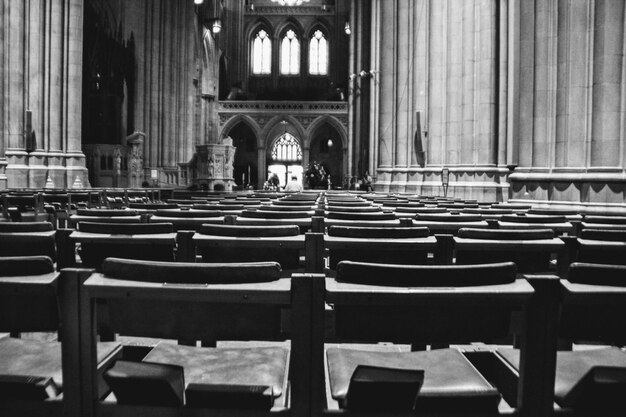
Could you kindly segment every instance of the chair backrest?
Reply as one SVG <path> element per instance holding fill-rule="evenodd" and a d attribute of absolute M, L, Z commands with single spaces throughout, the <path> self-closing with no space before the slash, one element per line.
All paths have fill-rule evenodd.
<path fill-rule="evenodd" d="M 428 214 L 418 213 L 414 216 L 416 220 L 430 222 L 478 222 L 483 220 L 482 216 L 478 215 L 468 214 L 450 214 L 446 213 L 440 214 Z"/>
<path fill-rule="evenodd" d="M 157 245 L 155 241 L 148 240 L 150 236 L 167 235 L 174 233 L 174 229 L 172 223 L 115 223 L 79 222 L 79 232 L 108 235 L 119 235 L 122 239 L 117 238 L 109 240 L 103 239 L 81 242 L 79 253 L 84 266 L 92 268 L 99 268 L 107 257 L 111 257 L 159 261 L 174 261 L 175 237 L 169 238 L 164 241 L 160 240 Z M 146 238 L 139 238 L 144 234 Z"/>
<path fill-rule="evenodd" d="M 172 209 L 168 209 L 164 210 L 158 210 L 154 213 L 156 217 L 186 218 L 204 218 L 219 217 L 223 214 L 219 211 L 215 210 L 206 210 L 192 209 L 188 210 Z"/>
<path fill-rule="evenodd" d="M 434 252 L 435 240 L 431 236 L 432 245 L 419 247 L 415 239 L 423 239 L 429 237 L 429 230 L 425 227 L 364 227 L 331 225 L 328 229 L 328 236 L 325 243 L 329 256 L 329 268 L 335 269 L 340 261 L 375 262 L 394 264 L 426 264 L 429 252 Z M 412 240 L 409 242 L 403 242 L 408 239 Z"/>
<path fill-rule="evenodd" d="M 257 208 L 258 211 L 299 211 L 301 212 L 305 210 L 313 211 L 313 205 L 308 206 L 298 205 L 278 205 L 272 204 L 270 205 L 262 205 Z"/>
<path fill-rule="evenodd" d="M 20 256 L 18 257 L 0 257 L 0 332 L 30 332 L 57 331 L 59 327 L 58 282 L 57 282 L 59 274 L 55 272 L 54 265 L 51 258 L 44 256 Z"/>
<path fill-rule="evenodd" d="M 529 273 L 534 272 L 548 272 L 550 268 L 550 261 L 553 253 L 558 254 L 565 250 L 565 245 L 560 239 L 555 239 L 555 232 L 551 229 L 486 229 L 460 228 L 455 239 L 456 263 L 460 265 L 477 264 L 492 262 L 514 262 L 517 266 L 519 272 Z"/>
<path fill-rule="evenodd" d="M 289 239 L 300 236 L 300 228 L 296 225 L 274 226 L 222 225 L 213 225 L 205 224 L 199 230 L 198 239 L 194 238 L 198 252 L 201 254 L 203 262 L 258 262 L 269 261 L 278 262 L 284 270 L 290 271 L 298 268 L 300 263 L 300 248 L 281 244 L 280 238 Z M 202 235 L 214 237 L 213 241 L 219 241 L 221 237 L 229 239 L 228 244 L 222 244 L 212 243 L 201 239 Z M 277 241 L 264 243 L 255 241 L 251 242 L 245 240 L 249 238 L 265 238 L 280 239 Z M 239 238 L 235 241 L 230 238 Z"/>
<path fill-rule="evenodd" d="M 139 213 L 135 210 L 106 209 L 78 209 L 76 214 L 80 216 L 103 217 L 120 217 L 135 216 Z"/>
<path fill-rule="evenodd" d="M 564 223 L 568 221 L 564 216 L 560 215 L 504 215 L 501 219 L 502 222 L 521 223 L 526 223 L 533 224 L 540 223 L 544 224 L 555 223 Z"/>
<path fill-rule="evenodd" d="M 327 205 L 325 210 L 329 212 L 336 212 L 359 213 L 373 213 L 382 212 L 382 208 L 378 206 L 351 206 L 331 205 Z"/>
<path fill-rule="evenodd" d="M 54 230 L 53 225 L 49 222 L 0 222 L 0 233 L 16 233 L 39 232 L 50 231 Z"/>
<path fill-rule="evenodd" d="M 328 212 L 325 216 L 329 219 L 346 220 L 369 221 L 393 220 L 397 219 L 393 213 L 376 212 L 372 213 L 348 212 Z"/>
<path fill-rule="evenodd" d="M 576 341 L 595 341 L 622 346 L 626 343 L 626 290 L 626 266 L 583 263 L 576 262 L 570 265 L 567 281 L 563 281 L 564 288 L 563 303 L 559 333 L 561 337 Z"/>
<path fill-rule="evenodd" d="M 588 215 L 584 215 L 584 222 L 596 224 L 596 223 L 609 224 L 626 224 L 626 216 L 610 216 Z"/>
<path fill-rule="evenodd" d="M 580 237 L 577 241 L 577 254 L 576 258 L 579 262 L 620 265 L 626 265 L 626 228 L 624 229 L 582 229 L 580 233 Z"/>
<path fill-rule="evenodd" d="M 240 216 L 248 218 L 275 219 L 287 219 L 306 218 L 310 218 L 312 215 L 312 213 L 307 211 L 278 211 L 262 210 L 246 209 L 241 212 Z"/>

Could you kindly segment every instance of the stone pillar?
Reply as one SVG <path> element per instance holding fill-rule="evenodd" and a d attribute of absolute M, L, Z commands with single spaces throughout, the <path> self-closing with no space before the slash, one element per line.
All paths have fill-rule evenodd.
<path fill-rule="evenodd" d="M 6 41 L 2 64 L 5 79 L 3 99 L 6 107 L 2 117 L 4 154 L 7 158 L 7 186 L 42 188 L 49 176 L 56 187 L 71 187 L 77 175 L 83 184 L 88 184 L 84 156 L 80 150 L 80 133 L 82 89 L 82 30 L 83 0 L 25 1 L 11 0 L 4 1 L 2 9 L 3 37 Z M 31 123 L 35 147 L 27 149 L 25 145 L 26 121 L 27 114 Z"/>
<path fill-rule="evenodd" d="M 266 156 L 265 148 L 261 147 L 257 147 L 257 168 L 258 188 L 261 189 L 264 183 L 267 179 L 267 175 Z"/>
<path fill-rule="evenodd" d="M 591 167 L 611 167 L 620 168 L 620 136 L 621 120 L 623 116 L 620 111 L 621 93 L 622 64 L 624 43 L 624 1 L 596 1 L 595 7 L 594 55 L 593 60 L 593 110 L 591 153 L 590 163 Z"/>

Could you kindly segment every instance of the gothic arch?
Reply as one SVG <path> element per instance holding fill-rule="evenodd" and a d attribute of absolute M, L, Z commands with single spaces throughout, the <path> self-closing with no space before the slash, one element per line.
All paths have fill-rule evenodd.
<path fill-rule="evenodd" d="M 240 123 L 245 123 L 254 133 L 257 139 L 257 147 L 261 146 L 261 139 L 262 130 L 252 117 L 243 114 L 239 114 L 229 119 L 221 129 L 220 137 L 225 138 L 229 136 L 229 132 L 236 126 Z"/>
<path fill-rule="evenodd" d="M 327 116 L 321 116 L 315 119 L 311 124 L 308 129 L 309 135 L 312 138 L 315 134 L 317 130 L 325 124 L 329 124 L 331 126 L 339 133 L 342 146 L 343 150 L 348 148 L 348 138 L 346 129 L 344 125 L 335 117 L 326 115 Z"/>
<path fill-rule="evenodd" d="M 302 148 L 308 148 L 309 136 L 307 132 L 299 121 L 294 116 L 280 115 L 274 117 L 270 120 L 262 131 L 260 137 L 260 146 L 265 148 L 267 150 L 276 138 L 280 135 L 281 123 L 283 120 L 287 122 L 286 130 L 296 137 L 301 141 Z"/>

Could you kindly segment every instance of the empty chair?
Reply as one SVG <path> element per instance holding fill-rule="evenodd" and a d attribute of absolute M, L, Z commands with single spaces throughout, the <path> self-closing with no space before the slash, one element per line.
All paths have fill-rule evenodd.
<path fill-rule="evenodd" d="M 626 230 L 626 217 L 622 216 L 607 216 L 589 215 L 585 215 L 582 221 L 581 226 L 582 229 L 619 229 Z"/>
<path fill-rule="evenodd" d="M 170 209 L 168 210 L 157 210 L 154 215 L 150 218 L 150 223 L 171 223 L 176 231 L 183 230 L 198 230 L 202 224 L 223 224 L 224 220 L 224 217 L 220 211 L 191 209 L 187 210 L 175 209 Z"/>
<path fill-rule="evenodd" d="M 0 392 L 0 410 L 3 416 L 48 415 L 68 416 L 81 415 L 80 380 L 80 357 L 78 349 L 80 321 L 78 290 L 84 277 L 79 275 L 66 279 L 60 279 L 60 274 L 56 272 L 50 258 L 37 256 L 30 257 L 0 258 L 0 332 L 49 332 L 47 339 L 58 339 L 64 342 L 44 341 L 40 339 L 4 337 L 0 339 L 0 383 L 3 388 Z M 101 375 L 106 366 L 121 353 L 118 343 L 100 343 L 93 347 L 97 354 L 93 369 L 96 376 Z"/>
<path fill-rule="evenodd" d="M 546 346 L 552 346 L 544 368 L 546 372 L 543 378 L 549 385 L 553 394 L 555 412 L 576 416 L 586 416 L 621 415 L 624 411 L 624 369 L 626 369 L 626 352 L 617 347 L 626 344 L 626 287 L 624 279 L 626 275 L 626 266 L 574 263 L 570 268 L 567 280 L 561 280 L 561 292 L 559 296 L 562 304 L 561 308 L 560 323 L 546 333 Z M 604 345 L 578 350 L 562 350 L 555 352 L 557 335 L 565 340 L 600 343 Z M 512 349 L 499 349 L 498 353 L 515 369 L 519 368 L 519 353 Z"/>
<path fill-rule="evenodd" d="M 576 247 L 577 252 L 575 259 L 581 262 L 605 264 L 613 264 L 626 265 L 626 229 L 585 229 L 581 230 Z"/>
<path fill-rule="evenodd" d="M 202 257 L 202 262 L 226 262 L 271 261 L 279 263 L 283 270 L 291 272 L 300 268 L 300 254 L 305 248 L 306 237 L 301 234 L 298 226 L 294 225 L 278 226 L 274 225 L 264 226 L 242 225 L 203 225 L 193 238 L 198 251 Z M 307 259 L 307 263 L 315 261 Z"/>
<path fill-rule="evenodd" d="M 327 212 L 324 219 L 325 227 L 329 227 L 334 225 L 349 226 L 393 227 L 402 225 L 393 213 L 377 212 L 367 212 L 363 213 L 357 212 Z"/>
<path fill-rule="evenodd" d="M 428 227 L 432 234 L 439 233 L 456 234 L 460 228 L 464 227 L 481 228 L 486 228 L 490 225 L 479 215 L 443 213 L 420 213 L 416 214 L 412 223 L 416 226 Z"/>
<path fill-rule="evenodd" d="M 68 226 L 71 228 L 75 228 L 79 222 L 119 223 L 137 223 L 141 222 L 141 217 L 138 212 L 134 210 L 114 209 L 78 209 L 77 212 L 69 217 Z"/>
<path fill-rule="evenodd" d="M 57 256 L 55 236 L 56 234 L 51 223 L 47 222 L 8 222 L 4 223 L 0 223 L 0 256 L 21 256 L 40 255 L 49 257 L 56 263 Z"/>
<path fill-rule="evenodd" d="M 135 224 L 117 223 L 80 222 L 78 230 L 71 233 L 70 240 L 72 245 L 79 243 L 80 247 L 79 253 L 83 266 L 94 268 L 99 268 L 106 257 L 112 257 L 160 261 L 173 261 L 177 236 L 171 223 L 139 223 Z"/>
<path fill-rule="evenodd" d="M 352 206 L 332 205 L 328 204 L 324 209 L 328 212 L 337 212 L 360 213 L 374 213 L 383 211 L 380 206 Z"/>
<path fill-rule="evenodd" d="M 546 320 L 547 303 L 534 303 L 535 289 L 525 280 L 516 279 L 516 269 L 514 263 L 466 266 L 411 266 L 342 262 L 338 266 L 336 279 L 326 279 L 324 300 L 315 301 L 314 307 L 324 301 L 334 308 L 336 337 L 354 342 L 435 343 L 455 343 L 471 341 L 490 341 L 508 334 L 511 315 L 524 311 L 530 318 L 537 312 Z M 518 392 L 515 386 L 494 385 L 499 378 L 485 378 L 481 372 L 489 372 L 489 365 L 499 359 L 493 353 L 480 360 L 455 348 L 413 352 L 371 347 L 366 349 L 344 345 L 338 347 L 327 346 L 324 359 L 321 345 L 313 352 L 326 366 L 326 391 L 328 395 L 322 407 L 329 412 L 347 411 L 351 414 L 363 412 L 387 415 L 392 412 L 420 412 L 442 415 L 446 413 L 497 415 L 502 398 L 512 407 L 523 404 L 521 415 L 535 415 L 543 405 L 541 384 L 529 378 L 535 366 L 540 366 L 541 358 L 526 353 L 543 348 L 544 329 L 542 322 L 524 328 L 522 342 L 525 354 L 521 375 L 527 377 Z M 370 377 L 368 386 L 357 385 L 355 370 L 360 366 L 371 372 L 379 371 L 387 373 L 387 378 L 419 381 L 422 370 L 423 384 L 416 397 L 417 386 L 403 385 L 402 391 L 393 391 L 386 386 L 384 376 Z M 314 405 L 323 398 L 322 389 L 314 392 Z M 318 370 L 319 380 L 325 374 Z M 323 336 L 315 332 L 313 339 Z M 471 320 L 461 319 L 470 314 Z"/>
<path fill-rule="evenodd" d="M 572 235 L 575 230 L 573 224 L 566 219 L 565 216 L 541 215 L 531 215 L 517 214 L 515 215 L 503 215 L 497 223 L 499 229 L 527 229 L 548 228 L 554 230 L 556 234 Z"/>
<path fill-rule="evenodd" d="M 328 228 L 328 234 L 324 239 L 324 245 L 329 254 L 329 267 L 334 270 L 338 263 L 343 260 L 366 262 L 380 262 L 394 264 L 426 264 L 429 251 L 433 253 L 436 247 L 436 240 L 434 236 L 429 236 L 429 228 L 419 227 L 367 227 L 339 226 L 335 225 Z"/>
<path fill-rule="evenodd" d="M 461 228 L 457 236 L 453 238 L 457 264 L 478 264 L 492 262 L 502 262 L 511 261 L 516 263 L 518 271 L 524 273 L 550 271 L 550 260 L 565 252 L 565 243 L 560 239 L 555 237 L 554 231 L 549 229 L 508 230 L 494 229 L 483 229 Z"/>
<path fill-rule="evenodd" d="M 235 219 L 235 224 L 242 225 L 298 225 L 302 233 L 303 233 L 311 229 L 311 219 L 313 212 L 305 210 L 299 211 L 279 211 L 250 209 L 246 209 L 241 212 L 239 216 Z"/>
<path fill-rule="evenodd" d="M 116 332 L 131 336 L 194 340 L 290 340 L 290 345 L 201 348 L 160 342 L 143 357 L 117 363 L 104 377 L 112 387 L 117 401 L 93 396 L 99 383 L 93 372 L 93 348 L 96 338 L 95 328 L 86 328 L 81 343 L 86 378 L 83 392 L 91 395 L 85 402 L 93 415 L 112 413 L 171 415 L 184 412 L 183 407 L 196 414 L 205 409 L 228 410 L 236 416 L 257 415 L 271 411 L 306 416 L 310 408 L 310 286 L 308 276 L 296 276 L 290 279 L 280 279 L 280 266 L 275 263 L 214 264 L 162 263 L 107 259 L 100 274 L 93 274 L 81 288 L 85 299 L 90 304 L 103 300 L 111 306 L 110 321 Z M 281 311 L 286 311 L 293 325 L 288 332 L 281 325 Z M 97 317 L 91 317 L 90 323 L 96 322 Z M 153 375 L 152 383 L 146 379 Z"/>

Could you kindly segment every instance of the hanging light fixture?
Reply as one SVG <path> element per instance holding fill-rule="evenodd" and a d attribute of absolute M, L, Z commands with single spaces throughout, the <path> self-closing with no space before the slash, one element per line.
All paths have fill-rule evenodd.
<path fill-rule="evenodd" d="M 329 138 L 327 142 L 327 145 L 329 148 L 333 146 L 333 143 L 332 138 Z"/>
<path fill-rule="evenodd" d="M 221 22 L 222 21 L 218 18 L 214 20 L 212 26 L 212 31 L 215 35 L 216 34 L 220 33 L 222 28 Z"/>
<path fill-rule="evenodd" d="M 198 5 L 203 4 L 203 1 L 205 0 L 194 0 L 194 4 Z"/>
<path fill-rule="evenodd" d="M 349 21 L 346 21 L 344 28 L 344 30 L 346 35 L 351 35 L 351 27 Z"/>

